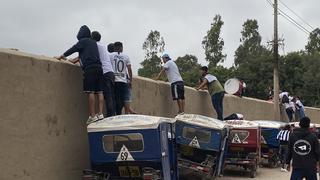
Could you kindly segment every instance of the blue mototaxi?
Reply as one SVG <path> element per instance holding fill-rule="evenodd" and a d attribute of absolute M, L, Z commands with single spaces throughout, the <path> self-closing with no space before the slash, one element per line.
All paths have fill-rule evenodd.
<path fill-rule="evenodd" d="M 112 117 L 90 124 L 87 129 L 89 138 L 90 150 L 91 168 L 95 171 L 108 173 L 110 175 L 110 179 L 133 179 L 156 180 L 160 179 L 169 180 L 173 180 L 177 179 L 177 163 L 175 151 L 174 128 L 175 119 L 140 115 L 123 115 Z"/>
<path fill-rule="evenodd" d="M 261 164 L 267 164 L 268 166 L 273 168 L 278 166 L 279 160 L 280 160 L 279 155 L 279 149 L 280 143 L 277 139 L 277 136 L 281 129 L 285 127 L 288 124 L 283 122 L 278 121 L 262 120 L 257 120 L 253 122 L 258 123 L 261 128 Z"/>
<path fill-rule="evenodd" d="M 199 115 L 189 114 L 185 114 L 176 116 L 176 133 L 176 138 L 178 158 L 179 175 L 180 179 L 187 179 L 194 176 L 199 178 L 190 178 L 193 179 L 212 179 L 216 176 L 220 175 L 221 169 L 223 162 L 224 152 L 227 140 L 229 129 L 222 121 L 207 117 Z"/>

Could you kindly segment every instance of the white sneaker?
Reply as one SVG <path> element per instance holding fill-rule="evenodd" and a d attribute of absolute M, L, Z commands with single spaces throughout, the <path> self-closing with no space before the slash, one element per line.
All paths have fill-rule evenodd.
<path fill-rule="evenodd" d="M 184 115 L 186 113 L 182 112 L 178 112 L 178 115 Z"/>
<path fill-rule="evenodd" d="M 104 119 L 104 115 L 102 114 L 98 114 L 95 116 L 99 119 L 97 120 L 101 120 Z"/>
<path fill-rule="evenodd" d="M 288 171 L 284 168 L 281 168 L 280 171 L 282 172 L 286 172 Z"/>
<path fill-rule="evenodd" d="M 90 115 L 87 121 L 87 125 L 88 125 L 94 122 L 98 121 L 98 117 L 96 116 L 92 117 Z"/>

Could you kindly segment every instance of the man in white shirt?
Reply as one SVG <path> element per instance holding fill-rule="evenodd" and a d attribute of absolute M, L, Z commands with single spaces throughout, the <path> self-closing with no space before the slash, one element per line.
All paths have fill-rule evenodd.
<path fill-rule="evenodd" d="M 97 43 L 99 54 L 100 60 L 102 65 L 103 73 L 103 91 L 106 108 L 106 117 L 110 117 L 115 115 L 115 100 L 114 87 L 115 77 L 108 51 L 107 53 L 107 48 L 101 43 L 100 42 L 101 36 L 99 32 L 95 31 L 91 34 L 93 41 L 94 39 Z"/>
<path fill-rule="evenodd" d="M 115 76 L 115 88 L 116 110 L 116 114 L 118 115 L 122 114 L 122 110 L 124 106 L 125 107 L 125 111 L 129 113 L 128 109 L 130 108 L 131 98 L 130 91 L 129 89 L 131 85 L 132 81 L 132 74 L 131 63 L 128 56 L 123 53 L 123 46 L 121 42 L 115 42 L 114 44 L 114 48 L 115 52 L 111 53 L 110 56 L 111 61 Z M 130 83 L 129 85 L 128 81 L 129 79 Z"/>
<path fill-rule="evenodd" d="M 164 63 L 164 65 L 161 71 L 158 75 L 156 79 L 157 80 L 159 80 L 162 74 L 166 73 L 168 80 L 171 85 L 171 90 L 172 96 L 174 101 L 177 101 L 178 106 L 179 110 L 178 114 L 183 114 L 185 109 L 185 104 L 184 87 L 184 83 L 179 71 L 179 70 L 176 64 L 170 57 L 168 54 L 164 54 L 162 57 L 162 59 Z"/>
<path fill-rule="evenodd" d="M 282 92 L 279 94 L 279 98 L 280 98 L 282 103 L 285 108 L 289 121 L 290 123 L 293 119 L 293 117 L 295 110 L 295 104 L 291 101 L 292 99 L 292 97 L 290 97 L 288 92 Z"/>
<path fill-rule="evenodd" d="M 288 154 L 288 146 L 289 138 L 291 130 L 291 126 L 290 125 L 286 125 L 277 135 L 276 139 L 279 141 L 280 145 L 279 151 L 281 163 L 281 171 L 287 172 L 286 171 L 286 166 L 285 166 L 287 154 Z"/>
<path fill-rule="evenodd" d="M 296 110 L 297 110 L 299 115 L 299 119 L 300 119 L 306 116 L 305 113 L 304 106 L 300 100 L 299 97 L 294 97 L 292 101 L 293 102 L 294 102 L 296 106 Z"/>

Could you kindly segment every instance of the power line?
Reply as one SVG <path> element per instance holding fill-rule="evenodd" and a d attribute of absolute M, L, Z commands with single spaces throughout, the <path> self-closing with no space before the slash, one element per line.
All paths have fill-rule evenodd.
<path fill-rule="evenodd" d="M 303 22 L 307 25 L 313 30 L 314 29 L 313 26 L 312 26 L 305 20 L 300 16 L 293 10 L 286 5 L 285 3 L 280 0 L 279 1 L 279 2 L 294 14 Z"/>
<path fill-rule="evenodd" d="M 308 35 L 310 34 L 310 31 L 306 29 L 303 25 L 300 24 L 295 20 L 279 8 L 278 9 L 279 11 L 281 16 L 283 17 L 288 21 L 298 28 L 299 29 Z M 274 7 L 274 5 L 270 0 L 266 0 L 271 7 Z"/>
<path fill-rule="evenodd" d="M 274 5 L 273 4 L 270 0 L 265 0 L 271 5 L 272 9 Z"/>
<path fill-rule="evenodd" d="M 305 27 L 300 24 L 287 14 L 283 11 L 279 9 L 280 15 L 282 15 L 282 17 L 283 17 L 298 28 L 304 32 L 308 35 L 311 33 L 310 31 L 305 28 Z"/>

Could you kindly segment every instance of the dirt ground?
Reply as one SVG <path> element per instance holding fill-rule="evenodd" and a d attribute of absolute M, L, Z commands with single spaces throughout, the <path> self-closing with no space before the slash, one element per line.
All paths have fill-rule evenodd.
<path fill-rule="evenodd" d="M 289 172 L 282 172 L 281 173 L 280 168 L 259 168 L 257 174 L 255 178 L 250 178 L 250 177 L 249 173 L 243 170 L 235 168 L 233 168 L 225 171 L 225 173 L 223 177 L 218 177 L 214 180 L 289 180 L 290 178 L 291 173 Z M 201 178 L 202 177 L 189 174 L 187 176 L 181 177 L 183 180 L 201 180 Z"/>
<path fill-rule="evenodd" d="M 289 180 L 290 178 L 291 173 L 289 172 L 282 172 L 281 173 L 280 168 L 273 168 L 275 169 L 269 168 L 259 168 L 257 174 L 255 178 L 250 178 L 249 173 L 244 171 L 245 170 L 242 171 L 238 169 L 227 170 L 225 173 L 226 174 L 222 177 L 217 178 L 217 180 L 244 180 L 242 179 L 252 180 L 256 179 L 257 180 Z"/>

